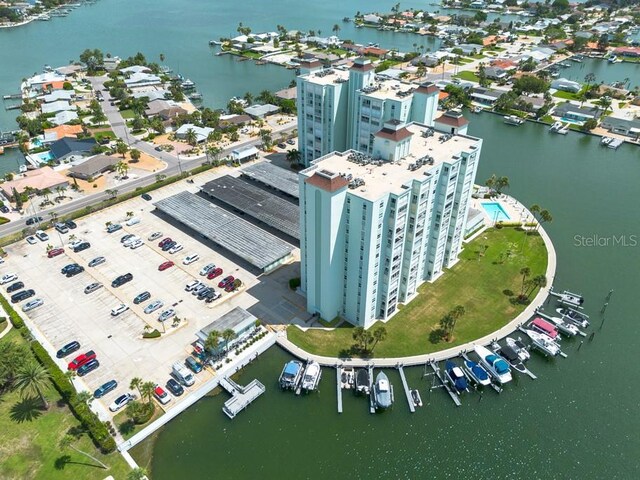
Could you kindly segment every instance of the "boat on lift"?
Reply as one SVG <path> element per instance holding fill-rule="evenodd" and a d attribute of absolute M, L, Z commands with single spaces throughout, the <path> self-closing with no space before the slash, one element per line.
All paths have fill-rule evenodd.
<path fill-rule="evenodd" d="M 501 385 L 511 381 L 512 377 L 508 363 L 485 347 L 483 346 L 474 346 L 474 350 L 480 359 L 480 362 L 485 368 Z"/>
<path fill-rule="evenodd" d="M 511 337 L 506 337 L 506 344 L 512 348 L 518 355 L 518 356 L 523 363 L 530 359 L 530 353 L 526 345 L 522 341 L 520 337 L 518 339 L 514 339 Z"/>
<path fill-rule="evenodd" d="M 522 329 L 522 331 L 528 335 L 531 339 L 533 345 L 547 355 L 556 356 L 560 354 L 561 352 L 560 346 L 546 335 L 530 329 Z"/>
<path fill-rule="evenodd" d="M 491 346 L 494 352 L 508 362 L 510 366 L 518 372 L 522 374 L 526 374 L 532 377 L 532 378 L 536 378 L 527 368 L 522 361 L 519 356 L 516 350 L 508 345 L 501 345 L 497 342 L 493 342 Z"/>
<path fill-rule="evenodd" d="M 287 362 L 284 367 L 279 379 L 279 384 L 282 389 L 295 389 L 301 377 L 303 370 L 303 365 L 300 361 L 292 360 Z"/>
<path fill-rule="evenodd" d="M 355 376 L 355 387 L 356 393 L 360 393 L 366 395 L 370 394 L 370 384 L 371 380 L 370 378 L 368 369 L 364 368 L 361 368 L 356 371 Z"/>
<path fill-rule="evenodd" d="M 580 294 L 576 294 L 566 290 L 562 292 L 555 292 L 552 288 L 549 293 L 552 295 L 557 297 L 559 302 L 570 307 L 576 308 L 580 308 L 584 302 L 584 298 Z"/>
<path fill-rule="evenodd" d="M 487 371 L 478 363 L 471 360 L 465 359 L 464 362 L 464 367 L 467 374 L 470 379 L 475 383 L 479 385 L 486 386 L 490 385 L 491 383 L 490 377 Z"/>
<path fill-rule="evenodd" d="M 468 384 L 467 379 L 463 372 L 461 368 L 452 361 L 448 359 L 445 364 L 445 376 L 448 381 L 453 389 L 459 394 L 464 392 L 468 392 Z"/>
<path fill-rule="evenodd" d="M 346 389 L 351 389 L 354 385 L 354 369 L 351 367 L 342 367 L 340 374 L 341 388 Z"/>
<path fill-rule="evenodd" d="M 510 125 L 516 126 L 520 126 L 524 124 L 524 120 L 521 118 L 515 115 L 509 115 L 503 117 L 504 123 Z"/>
<path fill-rule="evenodd" d="M 543 312 L 536 310 L 537 314 L 543 317 L 553 324 L 558 330 L 560 332 L 568 336 L 574 336 L 579 335 L 586 336 L 583 332 L 579 330 L 577 326 L 571 322 L 559 317 L 555 317 L 548 315 Z"/>
<path fill-rule="evenodd" d="M 537 332 L 545 335 L 553 341 L 560 341 L 558 330 L 555 325 L 547 321 L 540 317 L 536 317 L 526 327 Z"/>
<path fill-rule="evenodd" d="M 582 328 L 586 328 L 590 325 L 589 320 L 589 316 L 583 313 L 571 308 L 566 307 L 562 308 L 556 308 L 556 312 L 560 314 L 564 320 L 571 322 L 577 326 Z"/>
<path fill-rule="evenodd" d="M 415 407 L 421 407 L 424 405 L 423 404 L 419 391 L 416 389 L 410 391 Z"/>
<path fill-rule="evenodd" d="M 306 391 L 311 391 L 316 390 L 318 385 L 321 378 L 322 371 L 320 366 L 318 362 L 312 360 L 306 367 L 303 374 L 302 379 L 302 389 Z"/>
<path fill-rule="evenodd" d="M 614 139 L 611 137 L 603 136 L 600 142 L 601 146 L 608 146 Z"/>
<path fill-rule="evenodd" d="M 376 381 L 374 387 L 374 397 L 376 408 L 381 409 L 386 409 L 392 406 L 393 402 L 393 392 L 391 384 L 389 382 L 388 378 L 384 372 L 379 372 L 376 377 Z"/>

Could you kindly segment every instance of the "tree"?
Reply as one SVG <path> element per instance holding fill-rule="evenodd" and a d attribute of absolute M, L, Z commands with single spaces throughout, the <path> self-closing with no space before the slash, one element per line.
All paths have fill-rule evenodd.
<path fill-rule="evenodd" d="M 52 193 L 52 192 L 49 188 L 45 188 L 38 193 L 45 198 L 45 203 L 50 203 L 49 197 Z"/>
<path fill-rule="evenodd" d="M 374 340 L 373 334 L 360 326 L 354 328 L 352 335 L 352 337 L 356 342 L 358 349 L 365 353 L 368 351 L 369 346 Z"/>
<path fill-rule="evenodd" d="M 596 81 L 596 77 L 594 73 L 591 72 L 586 75 L 585 76 L 585 82 L 587 85 L 587 87 L 592 84 Z"/>
<path fill-rule="evenodd" d="M 140 160 L 141 156 L 141 152 L 137 149 L 131 149 L 130 154 L 130 155 L 132 162 L 137 162 Z"/>
<path fill-rule="evenodd" d="M 124 159 L 126 154 L 129 150 L 129 147 L 124 142 L 120 141 L 116 144 L 116 151 L 120 156 L 121 154 L 123 159 Z"/>
<path fill-rule="evenodd" d="M 186 133 L 185 139 L 187 143 L 193 147 L 197 146 L 197 135 L 194 129 L 193 128 L 189 128 Z"/>
<path fill-rule="evenodd" d="M 42 402 L 44 408 L 48 409 L 49 405 L 43 393 L 49 386 L 50 376 L 46 368 L 34 361 L 29 361 L 23 365 L 17 372 L 15 378 L 15 386 L 19 389 L 22 396 L 36 394 Z"/>
<path fill-rule="evenodd" d="M 129 166 L 126 162 L 120 161 L 115 166 L 116 171 L 121 177 L 122 178 L 127 178 L 127 174 L 129 170 Z"/>
<path fill-rule="evenodd" d="M 21 370 L 30 354 L 29 353 L 26 346 L 12 341 L 3 341 L 0 345 L 0 389 L 6 388 L 12 385 L 15 380 L 16 374 Z"/>
<path fill-rule="evenodd" d="M 225 342 L 225 346 L 227 353 L 229 352 L 230 342 L 234 339 L 235 339 L 237 335 L 235 331 L 234 330 L 229 328 L 230 329 L 225 329 L 222 333 L 222 337 Z"/>
<path fill-rule="evenodd" d="M 67 188 L 66 186 L 60 185 L 55 188 L 55 189 L 58 196 L 57 198 L 62 199 L 65 197 L 64 194 L 66 192 Z"/>
<path fill-rule="evenodd" d="M 262 129 L 258 132 L 262 140 L 264 148 L 267 151 L 271 149 L 273 141 L 271 135 L 270 131 L 266 129 Z"/>
<path fill-rule="evenodd" d="M 373 330 L 372 334 L 374 339 L 374 342 L 371 348 L 372 352 L 379 341 L 383 341 L 385 340 L 387 336 L 387 332 L 385 327 L 384 326 L 380 326 Z"/>
<path fill-rule="evenodd" d="M 142 379 L 138 377 L 135 377 L 131 380 L 129 388 L 132 390 L 135 389 L 137 390 L 140 397 L 142 397 L 142 393 L 140 389 L 143 383 Z"/>
<path fill-rule="evenodd" d="M 545 275 L 538 275 L 534 277 L 533 277 L 529 283 L 531 288 L 527 294 L 527 299 L 529 299 L 533 292 L 537 289 L 544 288 L 547 284 L 547 280 Z"/>
<path fill-rule="evenodd" d="M 496 184 L 497 178 L 496 174 L 492 174 L 492 176 L 485 181 L 485 185 L 490 189 L 494 189 Z"/>
<path fill-rule="evenodd" d="M 152 400 L 154 394 L 155 386 L 155 382 L 149 381 L 141 384 L 139 391 L 141 395 L 141 399 L 145 401 L 145 403 L 150 404 Z"/>
<path fill-rule="evenodd" d="M 126 214 L 126 219 L 128 220 L 132 218 L 133 218 L 134 214 L 134 212 L 132 211 L 127 211 Z"/>
<path fill-rule="evenodd" d="M 106 193 L 110 196 L 111 199 L 115 199 L 118 193 L 118 190 L 116 189 L 106 189 L 105 192 Z"/>
<path fill-rule="evenodd" d="M 550 84 L 544 80 L 536 76 L 532 75 L 524 75 L 515 80 L 513 84 L 513 89 L 516 93 L 525 95 L 531 93 L 543 93 L 549 90 Z"/>
<path fill-rule="evenodd" d="M 336 36 L 341 29 L 341 28 L 338 24 L 334 24 L 334 26 L 332 28 L 332 32 L 336 34 Z"/>
<path fill-rule="evenodd" d="M 603 107 L 603 112 L 602 117 L 607 116 L 608 111 L 612 104 L 612 101 L 611 97 L 607 96 L 603 96 L 596 102 L 599 106 Z"/>
<path fill-rule="evenodd" d="M 23 204 L 22 198 L 20 194 L 19 195 L 17 191 L 14 186 L 12 189 L 13 197 L 13 199 L 16 205 L 16 209 L 19 210 L 22 208 Z"/>
<path fill-rule="evenodd" d="M 292 149 L 287 152 L 286 157 L 287 161 L 292 165 L 298 164 L 300 162 L 301 154 L 299 150 L 295 149 Z"/>
<path fill-rule="evenodd" d="M 79 403 L 84 404 L 88 403 L 92 400 L 93 396 L 89 391 L 84 390 L 79 392 L 76 395 L 76 401 Z"/>
<path fill-rule="evenodd" d="M 597 126 L 597 120 L 593 118 L 590 118 L 584 122 L 580 128 L 581 128 L 581 130 L 586 132 L 595 129 Z"/>
<path fill-rule="evenodd" d="M 524 267 L 520 269 L 520 273 L 523 277 L 522 280 L 521 291 L 521 295 L 524 294 L 524 293 L 526 282 L 527 277 L 531 274 L 531 271 L 529 267 Z"/>
<path fill-rule="evenodd" d="M 216 351 L 219 345 L 220 341 L 220 332 L 216 330 L 212 330 L 214 331 L 209 332 L 205 341 L 204 344 L 205 349 L 211 354 L 211 353 Z"/>
<path fill-rule="evenodd" d="M 142 480 L 146 478 L 147 477 L 147 473 L 145 469 L 138 467 L 136 467 L 127 474 L 126 480 Z"/>
<path fill-rule="evenodd" d="M 550 223 L 554 220 L 552 216 L 548 210 L 545 209 L 540 211 L 540 214 L 539 225 L 541 225 L 544 223 Z"/>
<path fill-rule="evenodd" d="M 445 332 L 445 336 L 447 340 L 451 340 L 451 333 L 455 325 L 456 320 L 451 313 L 446 313 L 441 319 L 439 323 L 441 329 Z"/>
<path fill-rule="evenodd" d="M 497 178 L 496 182 L 495 183 L 495 188 L 497 192 L 497 193 L 501 194 L 504 189 L 509 188 L 509 185 L 510 186 L 508 177 L 504 176 Z"/>
<path fill-rule="evenodd" d="M 67 448 L 71 448 L 75 451 L 89 458 L 98 464 L 102 469 L 108 469 L 107 465 L 106 465 L 98 459 L 90 454 L 81 450 L 76 447 L 73 443 L 75 439 L 72 435 L 65 435 L 61 440 L 59 446 L 61 450 L 65 450 Z"/>

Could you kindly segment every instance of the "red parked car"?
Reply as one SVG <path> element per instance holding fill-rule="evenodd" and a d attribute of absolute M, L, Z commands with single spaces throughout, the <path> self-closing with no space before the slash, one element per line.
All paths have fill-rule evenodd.
<path fill-rule="evenodd" d="M 227 285 L 224 289 L 227 292 L 231 292 L 235 290 L 236 289 L 234 283 L 236 282 L 232 282 L 228 284 Z"/>
<path fill-rule="evenodd" d="M 52 249 L 47 252 L 48 258 L 52 258 L 61 254 L 64 253 L 64 248 L 56 248 Z"/>
<path fill-rule="evenodd" d="M 166 237 L 159 242 L 158 247 L 162 248 L 163 247 L 168 243 L 172 241 L 173 240 L 169 237 Z"/>
<path fill-rule="evenodd" d="M 218 267 L 211 270 L 207 276 L 208 279 L 213 279 L 219 276 L 223 273 L 223 269 Z"/>
<path fill-rule="evenodd" d="M 78 356 L 68 364 L 68 369 L 74 371 L 72 370 L 76 370 L 90 361 L 96 359 L 97 355 L 93 350 L 90 350 L 85 353 Z"/>
<path fill-rule="evenodd" d="M 175 265 L 173 261 L 167 261 L 161 264 L 160 265 L 158 269 L 159 271 L 163 271 Z"/>
<path fill-rule="evenodd" d="M 235 279 L 235 277 L 230 275 L 226 277 L 218 283 L 218 287 L 220 288 L 224 288 L 228 286 L 228 285 L 232 285 Z"/>

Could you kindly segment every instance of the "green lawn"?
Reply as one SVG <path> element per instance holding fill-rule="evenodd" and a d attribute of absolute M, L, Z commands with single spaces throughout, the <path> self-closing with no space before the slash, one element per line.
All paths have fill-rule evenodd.
<path fill-rule="evenodd" d="M 116 428 L 121 434 L 123 438 L 127 440 L 164 414 L 163 410 L 157 403 L 154 413 L 147 423 L 140 425 L 136 425 L 131 421 L 129 419 L 125 410 L 123 410 L 113 417 L 113 423 Z"/>
<path fill-rule="evenodd" d="M 489 229 L 466 246 L 457 264 L 434 283 L 425 283 L 419 289 L 419 295 L 386 324 L 387 338 L 375 347 L 374 356 L 379 357 L 398 357 L 429 353 L 459 345 L 491 333 L 506 324 L 525 308 L 521 305 L 513 305 L 503 291 L 507 288 L 519 294 L 522 280 L 519 270 L 526 265 L 532 270 L 531 278 L 546 272 L 547 256 L 543 240 L 537 235 L 527 235 L 513 228 Z M 353 344 L 352 328 L 348 323 L 329 331 L 315 329 L 305 332 L 292 325 L 287 330 L 289 340 L 311 353 L 329 356 L 344 356 Z M 457 305 L 463 305 L 467 313 L 457 321 L 452 342 L 432 343 L 428 335 L 438 327 L 439 319 Z M 490 245 L 483 257 L 478 254 L 483 245 Z M 500 260 L 509 249 L 512 254 L 500 264 Z"/>
<path fill-rule="evenodd" d="M 460 71 L 460 72 L 452 77 L 457 78 L 467 81 L 471 81 L 474 82 L 479 83 L 479 78 L 474 72 L 468 71 Z"/>
<path fill-rule="evenodd" d="M 52 386 L 45 394 L 51 405 L 48 411 L 41 410 L 33 399 L 23 400 L 15 390 L 0 394 L 0 428 L 2 441 L 0 441 L 0 478 L 6 479 L 65 480 L 69 479 L 100 480 L 110 475 L 119 480 L 125 478 L 130 469 L 118 452 L 106 456 L 97 452 L 90 438 L 85 434 L 74 444 L 77 448 L 95 456 L 110 467 L 107 471 L 94 465 L 90 459 L 70 449 L 62 452 L 58 446 L 60 440 L 71 427 L 79 427 L 78 422 L 61 400 L 56 390 Z M 23 344 L 24 340 L 14 328 L 1 342 L 14 341 Z"/>
<path fill-rule="evenodd" d="M 125 119 L 133 119 L 135 116 L 135 114 L 133 110 L 129 109 L 125 109 L 125 110 L 120 111 L 121 116 Z"/>
<path fill-rule="evenodd" d="M 111 140 L 111 139 L 115 139 L 116 137 L 114 132 L 110 130 L 106 131 L 95 132 L 94 136 L 97 142 L 100 142 L 102 139 L 107 138 Z"/>
<path fill-rule="evenodd" d="M 561 91 L 559 90 L 552 94 L 553 97 L 569 100 L 578 100 L 577 95 L 577 94 L 571 92 Z"/>

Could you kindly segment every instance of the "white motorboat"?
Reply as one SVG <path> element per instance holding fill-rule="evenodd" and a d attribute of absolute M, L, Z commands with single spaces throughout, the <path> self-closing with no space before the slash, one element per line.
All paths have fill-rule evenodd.
<path fill-rule="evenodd" d="M 511 367 L 520 373 L 527 374 L 527 369 L 522 362 L 517 352 L 512 348 L 508 345 L 502 346 L 497 343 L 498 342 L 493 342 L 491 346 L 494 352 L 495 353 L 508 362 Z"/>
<path fill-rule="evenodd" d="M 464 361 L 464 367 L 470 379 L 474 382 L 479 385 L 486 386 L 492 384 L 488 373 L 479 363 L 466 359 Z"/>
<path fill-rule="evenodd" d="M 558 121 L 557 121 L 553 123 L 553 124 L 549 129 L 550 132 L 555 132 L 561 128 L 562 128 L 563 124 L 562 122 Z"/>
<path fill-rule="evenodd" d="M 452 388 L 459 394 L 464 392 L 468 392 L 468 384 L 467 379 L 463 372 L 461 368 L 452 361 L 448 359 L 445 364 L 445 375 Z"/>
<path fill-rule="evenodd" d="M 613 140 L 613 138 L 604 136 L 605 137 L 602 137 L 600 144 L 603 146 L 608 146 Z"/>
<path fill-rule="evenodd" d="M 291 360 L 285 364 L 280 376 L 279 381 L 280 387 L 283 389 L 295 389 L 299 381 L 302 374 L 303 368 L 303 364 L 299 361 L 295 360 Z"/>
<path fill-rule="evenodd" d="M 355 379 L 354 370 L 352 367 L 343 367 L 341 369 L 340 376 L 341 388 L 346 389 L 351 389 L 354 385 L 354 377 Z"/>
<path fill-rule="evenodd" d="M 579 327 L 583 328 L 587 328 L 589 326 L 588 315 L 578 311 L 571 308 L 557 308 L 556 311 L 562 316 L 563 320 L 568 321 L 574 324 Z"/>
<path fill-rule="evenodd" d="M 545 315 L 543 316 L 557 327 L 558 331 L 568 336 L 574 336 L 582 334 L 576 325 L 568 321 L 563 320 L 562 318 Z"/>
<path fill-rule="evenodd" d="M 544 353 L 551 356 L 558 356 L 561 352 L 560 346 L 546 335 L 533 330 L 528 329 L 524 329 L 524 331 L 531 339 L 534 346 L 539 349 Z"/>
<path fill-rule="evenodd" d="M 319 383 L 321 377 L 322 371 L 320 366 L 318 362 L 314 361 L 308 363 L 304 371 L 302 379 L 302 389 L 306 391 L 312 391 L 316 389 Z"/>
<path fill-rule="evenodd" d="M 379 372 L 376 377 L 376 381 L 374 387 L 374 397 L 376 405 L 376 408 L 382 409 L 386 409 L 392 406 L 393 402 L 393 392 L 391 384 L 389 382 L 388 378 L 384 372 Z"/>
<path fill-rule="evenodd" d="M 499 383 L 504 384 L 511 381 L 512 377 L 508 363 L 497 355 L 485 347 L 481 346 L 475 346 L 474 349 L 476 353 L 480 358 L 480 362 L 486 369 Z"/>
<path fill-rule="evenodd" d="M 584 303 L 584 299 L 581 295 L 570 292 L 566 290 L 562 292 L 555 292 L 552 288 L 549 293 L 552 295 L 557 297 L 559 302 L 570 307 L 579 308 Z"/>
<path fill-rule="evenodd" d="M 524 124 L 524 120 L 521 118 L 515 115 L 509 115 L 503 117 L 505 123 L 509 125 L 518 126 L 522 126 L 520 125 Z"/>
<path fill-rule="evenodd" d="M 516 339 L 510 338 L 512 337 L 507 337 L 506 340 L 507 345 L 514 349 L 518 355 L 521 361 L 524 362 L 530 359 L 530 353 L 526 345 L 522 342 L 520 338 Z"/>

